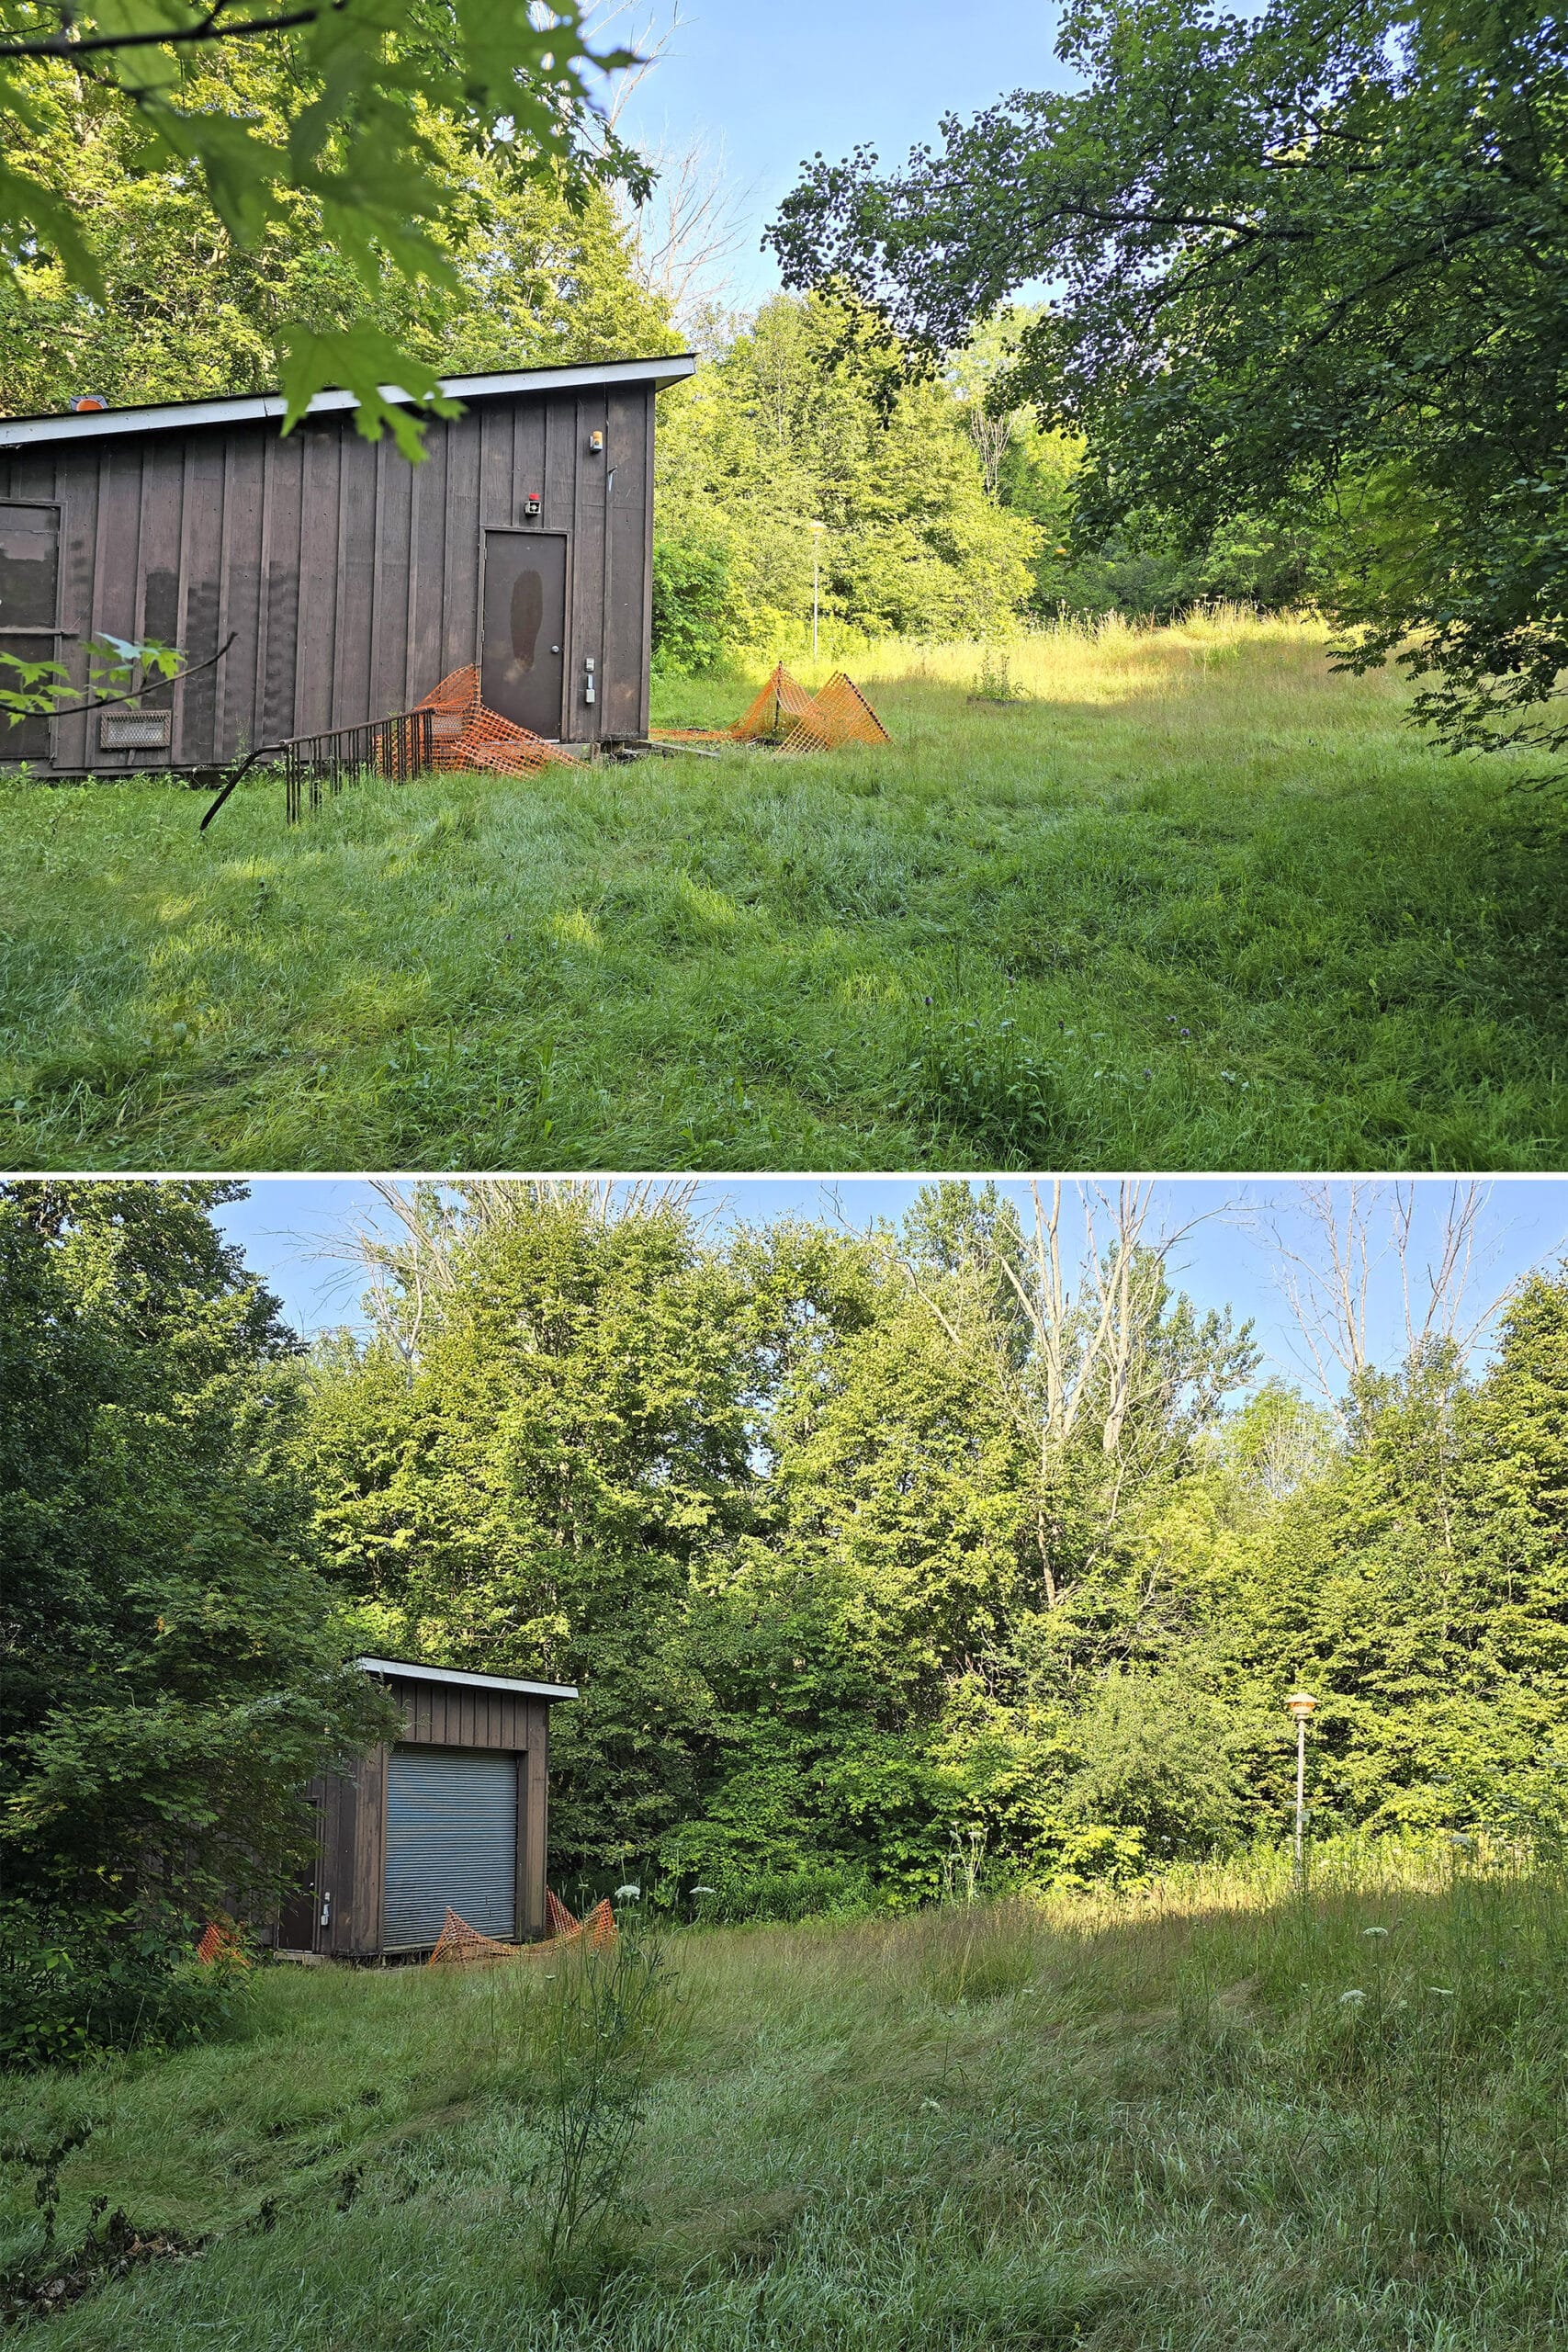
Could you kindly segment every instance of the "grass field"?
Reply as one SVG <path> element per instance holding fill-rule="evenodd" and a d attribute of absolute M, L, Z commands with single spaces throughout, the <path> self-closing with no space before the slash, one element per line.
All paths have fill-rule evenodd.
<path fill-rule="evenodd" d="M 682 2000 L 628 2185 L 642 2209 L 569 2285 L 540 2258 L 540 2102 L 524 2053 L 552 1964 L 471 1974 L 266 1970 L 231 2038 L 165 2059 L 145 2057 L 6 2086 L 6 2133 L 45 2138 L 83 2119 L 96 2129 L 62 2171 L 62 2245 L 81 2237 L 91 2197 L 123 2201 L 139 2225 L 206 2241 L 189 2259 L 157 2258 L 27 2328 L 39 2352 L 389 2352 L 445 2346 L 479 2352 L 1516 2352 L 1561 2341 L 1568 2312 L 1568 1894 L 1560 1883 L 1467 1879 L 1435 1890 L 1361 1880 L 1295 1903 L 1285 1887 L 1216 1882 L 1182 1905 L 1076 1917 L 985 1905 L 903 1920 L 682 1934 L 672 1948 Z M 5 2263 L 39 2237 L 24 2176 L 13 2170 Z"/>
<path fill-rule="evenodd" d="M 1559 1168 L 1568 1159 L 1568 1015 L 1561 842 L 1523 758 L 1444 760 L 1404 729 L 1396 684 L 1331 676 L 1317 632 L 1303 624 L 1218 617 L 1156 633 L 1046 634 L 1011 656 L 1022 701 L 976 701 L 976 648 L 891 649 L 856 666 L 888 722 L 892 749 L 787 761 L 760 752 L 557 772 L 526 785 L 471 778 L 358 787 L 288 834 L 276 783 L 243 788 L 200 837 L 200 800 L 167 786 L 0 786 L 0 1106 L 9 1165 L 143 1169 L 1085 1167 L 1100 1169 Z M 661 688 L 667 723 L 732 717 L 748 689 L 737 681 Z"/>

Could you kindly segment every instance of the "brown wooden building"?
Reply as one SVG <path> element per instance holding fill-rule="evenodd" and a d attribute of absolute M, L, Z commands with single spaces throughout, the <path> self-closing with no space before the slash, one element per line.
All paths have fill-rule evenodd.
<path fill-rule="evenodd" d="M 277 1939 L 280 1950 L 357 1959 L 415 1954 L 434 1946 L 448 1905 L 471 1926 L 498 1939 L 529 1940 L 543 1935 L 546 1922 L 548 1710 L 552 1703 L 578 1697 L 574 1687 L 365 1657 L 358 1667 L 383 1682 L 402 1709 L 403 1736 L 371 1751 L 354 1773 L 324 1775 L 312 1788 L 318 1816 L 317 1862 L 312 1883 L 283 1907 Z"/>
<path fill-rule="evenodd" d="M 233 640 L 215 665 L 146 695 L 139 707 L 22 723 L 0 732 L 0 764 L 27 761 L 55 775 L 219 765 L 258 748 L 406 711 L 452 672 L 477 662 L 490 707 L 549 740 L 580 743 L 646 734 L 649 673 L 654 395 L 696 365 L 678 356 L 490 373 L 446 380 L 463 414 L 427 424 L 424 462 L 409 464 L 388 435 L 373 444 L 355 432 L 351 395 L 323 392 L 287 437 L 278 396 L 255 395 L 0 420 L 0 650 L 67 660 L 80 677 L 92 637 L 177 644 L 194 667 Z"/>

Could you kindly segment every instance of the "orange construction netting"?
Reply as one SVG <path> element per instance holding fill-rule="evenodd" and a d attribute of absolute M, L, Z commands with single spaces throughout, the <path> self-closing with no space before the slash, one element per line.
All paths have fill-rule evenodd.
<path fill-rule="evenodd" d="M 448 1905 L 443 1929 L 426 1966 L 479 1964 L 531 1958 L 559 1948 L 562 1943 L 585 1943 L 592 1949 L 603 1949 L 616 1942 L 618 1931 L 610 1902 L 602 1900 L 579 1922 L 551 1892 L 547 1894 L 547 1936 L 541 1942 L 520 1945 L 495 1939 L 470 1927 Z"/>
<path fill-rule="evenodd" d="M 835 673 L 814 696 L 781 664 L 777 665 L 746 712 L 729 727 L 716 729 L 650 729 L 652 741 L 702 743 L 765 741 L 781 751 L 792 752 L 836 748 L 848 743 L 886 744 L 889 740 L 885 728 L 855 684 L 841 672 Z"/>
<path fill-rule="evenodd" d="M 197 1948 L 197 1959 L 201 1964 L 209 1965 L 222 1961 L 243 1968 L 250 1965 L 238 1931 L 231 1923 L 214 1920 L 208 1924 Z"/>
<path fill-rule="evenodd" d="M 536 775 L 550 763 L 577 764 L 570 752 L 489 709 L 480 699 L 480 678 L 478 665 L 468 665 L 446 676 L 416 707 L 434 713 L 433 752 L 434 767 L 446 770 L 486 770 L 513 775 Z"/>

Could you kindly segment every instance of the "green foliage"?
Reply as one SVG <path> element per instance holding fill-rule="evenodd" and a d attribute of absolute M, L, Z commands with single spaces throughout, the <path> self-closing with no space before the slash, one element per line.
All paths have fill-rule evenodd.
<path fill-rule="evenodd" d="M 581 1685 L 553 1742 L 552 1854 L 563 1883 L 600 1887 L 631 1875 L 681 1917 L 791 1917 L 819 1902 L 902 1907 L 969 1889 L 1134 1882 L 1275 1837 L 1290 1818 L 1294 1748 L 1280 1697 L 1300 1679 L 1314 1691 L 1313 1804 L 1323 1820 L 1367 1832 L 1512 1833 L 1551 1851 L 1568 1826 L 1554 1792 L 1562 1756 L 1562 1430 L 1568 1418 L 1568 1279 L 1540 1276 L 1517 1295 L 1492 1369 L 1472 1381 L 1442 1348 L 1358 1381 L 1338 1420 L 1257 1373 L 1250 1331 L 1172 1293 L 1160 1252 L 1128 1226 L 1100 1231 L 1076 1277 L 1052 1273 L 1049 1221 L 1028 1233 L 993 1187 L 927 1187 L 902 1234 L 853 1238 L 796 1225 L 705 1239 L 676 1196 L 648 1193 L 617 1213 L 603 1198 L 514 1183 L 412 1202 L 410 1245 L 386 1250 L 378 1339 L 319 1353 L 303 1458 L 318 1496 L 317 1535 L 370 1644 L 410 1655 L 539 1672 Z"/>
<path fill-rule="evenodd" d="M 175 680 L 182 674 L 182 657 L 178 650 L 152 641 L 136 644 L 115 639 L 92 639 L 85 647 L 86 669 L 85 681 L 72 682 L 67 665 L 54 659 L 29 660 L 12 652 L 0 653 L 0 711 L 13 721 L 36 714 L 60 714 L 70 707 L 62 697 L 83 690 L 90 705 L 135 699 L 143 688 L 157 681 Z"/>
<path fill-rule="evenodd" d="M 306 1498 L 279 1458 L 299 1396 L 296 1349 L 273 1300 L 221 1241 L 207 1212 L 234 1188 L 185 1182 L 156 1185 L 17 1180 L 0 1186 L 0 1577 L 7 1593 L 8 1641 L 0 1690 L 7 1736 L 0 1752 L 0 1839 L 4 1842 L 7 1965 L 16 1973 L 17 2051 L 132 2034 L 201 2006 L 168 1980 L 195 1914 L 240 1894 L 262 1905 L 292 1878 L 307 1832 L 306 1785 L 314 1771 L 375 1734 L 385 1709 L 344 1661 L 344 1639 L 308 1566 Z"/>
<path fill-rule="evenodd" d="M 189 1918 L 146 1905 L 118 1910 L 91 1903 L 48 1911 L 28 1900 L 7 1895 L 0 1904 L 0 2072 L 24 2071 L 42 2065 L 76 2064 L 100 2052 L 177 2046 L 223 2027 L 234 2011 L 243 1980 L 231 1965 L 198 1965 L 192 1957 Z"/>
<path fill-rule="evenodd" d="M 1330 13 L 1286 0 L 1247 17 L 1170 0 L 1087 0 L 1066 16 L 1058 51 L 1083 86 L 1072 95 L 1017 92 L 882 178 L 870 153 L 810 169 L 772 232 L 790 285 L 841 288 L 884 307 L 900 336 L 926 352 L 957 349 L 1029 281 L 1061 282 L 1062 300 L 1029 317 L 994 396 L 1086 441 L 1076 500 L 1079 546 L 1164 548 L 1168 564 L 1213 563 L 1261 521 L 1275 567 L 1303 537 L 1321 543 L 1314 584 L 1343 627 L 1356 662 L 1399 657 L 1437 682 L 1415 706 L 1455 744 L 1483 741 L 1550 703 L 1564 664 L 1562 290 L 1568 258 L 1560 194 L 1568 99 L 1562 26 L 1548 13 L 1446 0 L 1413 12 L 1384 4 Z"/>
<path fill-rule="evenodd" d="M 0 380 L 6 406 L 25 412 L 55 408 L 85 390 L 118 404 L 265 390 L 277 382 L 279 340 L 287 332 L 310 337 L 321 367 L 336 370 L 335 336 L 364 329 L 397 342 L 426 371 L 451 372 L 628 356 L 671 347 L 664 310 L 635 285 L 612 196 L 600 186 L 579 186 L 558 165 L 524 173 L 511 146 L 476 150 L 456 123 L 430 115 L 422 129 L 442 192 L 441 215 L 429 225 L 444 261 L 440 277 L 412 280 L 390 271 L 369 288 L 331 236 L 319 201 L 298 194 L 247 242 L 234 235 L 200 180 L 176 164 L 150 170 L 135 117 L 83 84 L 62 89 L 33 149 L 35 164 L 106 226 L 102 299 L 95 299 L 48 252 L 33 256 L 0 291 Z M 264 42 L 203 60 L 199 89 L 204 104 L 246 111 L 276 146 L 284 146 L 299 89 L 288 57 Z"/>
<path fill-rule="evenodd" d="M 420 419 L 382 388 L 441 411 L 435 368 L 395 314 L 465 290 L 457 252 L 507 229 L 508 209 L 536 183 L 558 186 L 578 208 L 616 177 L 646 189 L 647 173 L 593 116 L 583 75 L 630 62 L 627 51 L 597 50 L 571 0 L 540 17 L 523 0 L 344 0 L 277 13 L 238 0 L 206 8 L 179 0 L 127 0 L 86 17 L 25 0 L 0 8 L 0 119 L 6 127 L 0 176 L 0 265 L 10 281 L 12 334 L 88 328 L 76 359 L 120 355 L 120 371 L 158 372 L 155 356 L 124 356 L 142 316 L 171 330 L 180 293 L 220 267 L 197 306 L 223 339 L 265 353 L 265 375 L 285 384 L 292 424 L 318 389 L 339 382 L 356 394 L 358 427 L 372 438 L 389 425 L 406 456 L 419 454 Z M 133 222 L 131 252 L 116 251 L 121 218 Z M 116 299 L 134 288 L 129 312 Z"/>
<path fill-rule="evenodd" d="M 791 1870 L 741 1870 L 731 1874 L 720 1866 L 716 1886 L 698 1882 L 687 1897 L 691 1917 L 699 1924 L 750 1924 L 821 1917 L 854 1917 L 874 1908 L 874 1889 L 869 1874 L 863 1865 L 830 1861 L 811 1863 Z"/>
<path fill-rule="evenodd" d="M 832 644 L 848 633 L 863 638 L 1009 633 L 1027 595 L 1036 528 L 1027 515 L 1004 512 L 988 494 L 960 403 L 946 386 L 904 381 L 898 360 L 857 334 L 855 318 L 828 300 L 775 297 L 734 334 L 692 383 L 663 397 L 657 454 L 659 533 L 675 548 L 700 548 L 725 568 L 724 642 L 732 650 L 795 653 L 809 642 L 813 574 L 813 521 L 822 522 L 820 604 Z"/>
<path fill-rule="evenodd" d="M 724 550 L 660 535 L 653 550 L 651 643 L 654 666 L 661 673 L 680 676 L 721 669 L 734 628 L 728 560 Z"/>

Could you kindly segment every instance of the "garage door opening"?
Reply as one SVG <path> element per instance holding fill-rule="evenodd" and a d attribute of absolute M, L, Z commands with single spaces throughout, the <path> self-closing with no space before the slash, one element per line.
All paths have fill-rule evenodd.
<path fill-rule="evenodd" d="M 434 1947 L 449 1906 L 486 1935 L 512 1939 L 517 1933 L 518 1759 L 512 1754 L 397 1744 L 389 1756 L 387 1801 L 384 1946 L 390 1951 Z"/>

